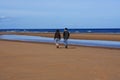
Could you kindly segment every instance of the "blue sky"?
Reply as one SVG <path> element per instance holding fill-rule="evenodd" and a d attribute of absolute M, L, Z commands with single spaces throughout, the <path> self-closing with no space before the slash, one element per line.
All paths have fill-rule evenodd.
<path fill-rule="evenodd" d="M 17 28 L 57 28 L 62 28 L 66 27 L 71 28 L 120 28 L 120 0 L 0 0 L 0 29 Z"/>

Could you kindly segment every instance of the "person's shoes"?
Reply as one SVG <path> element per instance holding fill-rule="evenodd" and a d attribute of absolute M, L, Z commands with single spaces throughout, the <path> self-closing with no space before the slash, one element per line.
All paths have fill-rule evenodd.
<path fill-rule="evenodd" d="M 59 46 L 56 46 L 56 48 L 59 48 Z"/>
<path fill-rule="evenodd" d="M 65 48 L 68 48 L 68 46 L 65 46 Z"/>

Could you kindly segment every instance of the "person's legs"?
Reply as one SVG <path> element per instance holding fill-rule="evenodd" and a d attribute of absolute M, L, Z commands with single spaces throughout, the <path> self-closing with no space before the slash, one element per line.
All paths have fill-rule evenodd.
<path fill-rule="evenodd" d="M 66 39 L 64 39 L 64 42 L 65 48 L 68 48 L 68 40 Z"/>
<path fill-rule="evenodd" d="M 56 47 L 57 48 L 59 48 L 59 39 L 57 38 L 55 39 Z"/>

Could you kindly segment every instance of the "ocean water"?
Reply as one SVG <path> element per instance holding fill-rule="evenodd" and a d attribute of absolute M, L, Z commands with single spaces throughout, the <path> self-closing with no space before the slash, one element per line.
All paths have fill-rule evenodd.
<path fill-rule="evenodd" d="M 120 42 L 118 41 L 110 41 L 96 40 L 85 40 L 73 39 L 69 39 L 68 43 L 72 45 L 87 46 L 101 47 L 112 48 L 116 48 L 120 49 Z M 40 42 L 51 43 L 55 43 L 54 39 L 52 38 L 44 37 L 36 36 L 32 36 L 18 35 L 0 35 L 0 39 L 5 40 L 15 40 L 20 41 L 35 42 Z M 64 44 L 64 40 L 63 39 L 59 42 L 62 44 Z"/>
<path fill-rule="evenodd" d="M 68 30 L 72 33 L 117 33 L 115 34 L 119 33 L 118 34 L 120 33 L 120 28 L 113 28 L 109 29 L 70 29 Z M 0 29 L 0 32 L 46 32 L 44 33 L 50 32 L 54 32 L 57 30 L 55 29 Z M 58 29 L 62 32 L 65 30 L 63 29 Z"/>

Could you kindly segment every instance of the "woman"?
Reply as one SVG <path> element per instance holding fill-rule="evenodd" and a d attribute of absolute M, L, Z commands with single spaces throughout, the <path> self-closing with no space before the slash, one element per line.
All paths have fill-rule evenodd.
<path fill-rule="evenodd" d="M 54 38 L 56 44 L 56 48 L 59 48 L 59 43 L 61 38 L 60 31 L 57 29 L 55 33 Z"/>

